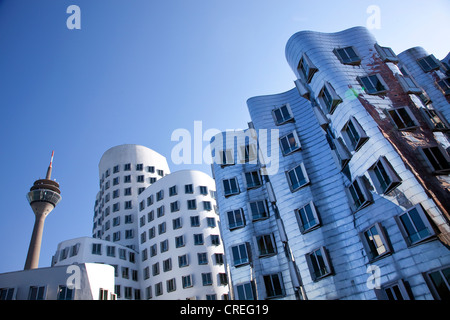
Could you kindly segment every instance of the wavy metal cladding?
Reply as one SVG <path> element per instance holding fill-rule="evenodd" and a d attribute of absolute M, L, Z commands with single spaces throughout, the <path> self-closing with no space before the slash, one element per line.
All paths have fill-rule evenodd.
<path fill-rule="evenodd" d="M 255 199 L 252 193 L 270 200 L 271 218 L 264 225 L 259 222 L 249 222 L 237 231 L 230 231 L 224 223 L 223 235 L 229 262 L 234 258 L 228 252 L 237 242 L 247 241 L 251 246 L 253 263 L 244 268 L 229 265 L 234 290 L 238 291 L 242 284 L 251 281 L 256 285 L 255 298 L 291 299 L 299 296 L 309 299 L 385 299 L 392 288 L 400 290 L 404 299 L 430 299 L 438 297 L 427 275 L 450 266 L 450 254 L 445 246 L 448 242 L 449 226 L 446 214 L 445 198 L 448 174 L 431 175 L 424 160 L 417 155 L 417 148 L 439 144 L 448 145 L 448 138 L 445 133 L 432 131 L 422 113 L 425 106 L 417 94 L 405 91 L 401 70 L 403 55 L 396 56 L 390 48 L 382 47 L 365 27 L 356 27 L 331 34 L 305 31 L 294 34 L 286 44 L 286 58 L 296 77 L 295 88 L 283 93 L 250 98 L 247 103 L 254 130 L 278 130 L 281 141 L 269 140 L 269 144 L 276 143 L 283 147 L 284 142 L 294 143 L 299 147 L 284 154 L 280 149 L 278 156 L 278 171 L 268 176 L 265 185 L 256 190 L 246 190 L 244 173 L 261 167 L 251 168 L 247 165 L 213 166 L 218 192 L 218 202 L 223 222 L 227 221 L 227 211 L 236 208 L 247 208 L 248 202 Z M 263 233 L 273 233 L 277 241 L 278 253 L 285 252 L 284 259 L 270 259 L 258 256 L 258 246 L 253 240 Z M 444 74 L 438 70 L 422 81 L 417 75 L 420 87 L 434 96 L 437 104 L 448 99 L 434 89 L 437 75 L 441 80 Z M 281 276 L 285 295 L 271 297 L 266 275 L 278 272 Z M 222 188 L 222 180 L 237 177 L 241 190 L 238 194 L 225 197 Z M 422 221 L 424 229 L 414 235 L 405 225 L 409 216 Z M 371 286 L 372 270 L 378 270 L 380 288 Z M 399 115 L 410 118 L 403 129 L 398 119 Z M 300 218 L 307 213 L 310 220 L 306 225 Z M 307 183 L 299 184 L 290 182 L 293 178 Z M 371 246 L 376 239 L 377 252 Z M 283 112 L 289 120 L 279 122 L 284 119 Z"/>

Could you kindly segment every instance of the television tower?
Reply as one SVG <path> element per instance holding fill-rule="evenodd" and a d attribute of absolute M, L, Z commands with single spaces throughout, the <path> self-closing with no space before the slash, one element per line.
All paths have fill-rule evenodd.
<path fill-rule="evenodd" d="M 52 166 L 54 151 L 52 151 L 51 161 L 47 171 L 47 174 L 45 179 L 36 180 L 27 195 L 27 198 L 35 215 L 35 222 L 31 239 L 24 269 L 26 270 L 38 268 L 41 245 L 45 218 L 54 208 L 61 199 L 59 185 L 56 181 L 51 181 Z"/>

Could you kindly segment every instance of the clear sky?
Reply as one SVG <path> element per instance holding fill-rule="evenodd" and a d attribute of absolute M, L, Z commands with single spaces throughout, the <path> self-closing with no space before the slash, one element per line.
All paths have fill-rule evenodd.
<path fill-rule="evenodd" d="M 336 32 L 355 26 L 365 26 L 371 14 L 366 11 L 371 4 L 380 8 L 380 29 L 371 30 L 381 45 L 392 47 L 396 53 L 420 45 L 441 60 L 450 51 L 450 0 L 388 0 L 306 1 L 277 0 L 28 0 L 0 0 L 0 166 L 3 170 L 0 188 L 0 272 L 23 270 L 34 221 L 34 216 L 25 196 L 34 181 L 45 176 L 51 153 L 55 149 L 53 176 L 60 184 L 63 199 L 46 220 L 39 267 L 48 267 L 59 242 L 81 236 L 91 236 L 94 201 L 98 188 L 98 163 L 104 151 L 116 145 L 130 143 L 145 145 L 166 156 L 172 171 L 189 168 L 211 173 L 207 164 L 175 165 L 171 163 L 171 150 L 178 143 L 170 140 L 172 132 L 180 127 L 193 132 L 194 121 L 202 121 L 203 131 L 213 128 L 221 130 L 246 127 L 249 117 L 245 101 L 250 97 L 283 92 L 293 88 L 294 75 L 285 60 L 285 45 L 290 36 L 301 30 Z M 81 30 L 69 30 L 66 25 L 69 5 L 78 5 L 81 10 Z"/>

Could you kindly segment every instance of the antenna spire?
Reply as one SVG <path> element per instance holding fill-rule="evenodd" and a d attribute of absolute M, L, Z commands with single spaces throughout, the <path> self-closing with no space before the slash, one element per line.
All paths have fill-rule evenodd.
<path fill-rule="evenodd" d="M 54 151 L 52 151 L 51 159 L 47 172 L 46 179 L 49 180 L 51 179 L 52 168 L 52 164 L 54 155 Z"/>

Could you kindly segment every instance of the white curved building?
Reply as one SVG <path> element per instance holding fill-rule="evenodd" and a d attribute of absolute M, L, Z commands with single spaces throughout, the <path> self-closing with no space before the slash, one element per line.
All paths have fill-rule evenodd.
<path fill-rule="evenodd" d="M 154 183 L 138 196 L 139 208 L 139 234 L 141 259 L 140 266 L 140 272 L 143 278 L 142 283 L 146 299 L 195 299 L 206 300 L 227 299 L 228 291 L 228 282 L 224 264 L 224 252 L 219 225 L 219 217 L 216 213 L 215 186 L 214 180 L 203 172 L 190 170 L 181 170 L 168 175 Z"/>
<path fill-rule="evenodd" d="M 93 238 L 83 237 L 64 241 L 59 244 L 52 262 L 52 266 L 58 266 L 90 262 L 112 265 L 115 269 L 115 292 L 117 299 L 198 299 L 202 300 L 227 299 L 229 291 L 227 277 L 224 264 L 224 253 L 216 208 L 214 180 L 206 174 L 198 171 L 186 170 L 176 172 L 171 174 L 165 157 L 143 146 L 128 144 L 114 147 L 106 151 L 99 162 L 100 189 L 95 204 L 93 228 Z"/>
<path fill-rule="evenodd" d="M 94 215 L 93 230 L 93 237 L 117 243 L 131 248 L 137 250 L 139 241 L 137 235 L 137 198 L 140 193 L 157 180 L 170 173 L 166 158 L 154 151 L 144 146 L 129 144 L 112 147 L 104 153 L 99 163 L 99 180 L 100 190 L 96 198 Z"/>

